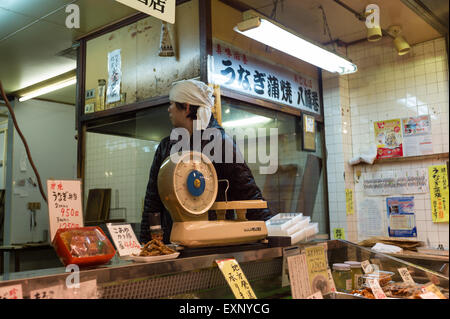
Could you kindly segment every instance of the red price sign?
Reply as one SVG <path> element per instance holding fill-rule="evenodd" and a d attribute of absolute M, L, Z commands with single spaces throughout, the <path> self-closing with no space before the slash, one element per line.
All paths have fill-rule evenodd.
<path fill-rule="evenodd" d="M 51 240 L 53 240 L 57 230 L 61 228 L 75 228 L 84 226 L 81 197 L 81 180 L 48 180 L 47 183 L 49 215 L 49 219 Z"/>

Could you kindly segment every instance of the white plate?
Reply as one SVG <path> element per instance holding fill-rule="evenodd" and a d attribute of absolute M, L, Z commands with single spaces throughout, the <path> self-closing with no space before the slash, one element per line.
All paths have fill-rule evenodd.
<path fill-rule="evenodd" d="M 144 263 L 151 262 L 167 260 L 173 259 L 177 258 L 180 254 L 181 253 L 177 252 L 172 254 L 167 255 L 153 256 L 129 256 L 131 257 L 127 260 L 132 260 L 136 262 L 140 262 Z"/>

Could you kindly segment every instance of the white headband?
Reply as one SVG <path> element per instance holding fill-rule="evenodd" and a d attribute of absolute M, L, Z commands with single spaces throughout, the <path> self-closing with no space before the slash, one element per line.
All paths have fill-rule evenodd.
<path fill-rule="evenodd" d="M 193 80 L 183 80 L 173 84 L 169 94 L 169 100 L 174 102 L 183 103 L 188 103 L 191 105 L 198 105 L 199 107 L 197 111 L 197 129 L 206 129 L 210 120 L 212 112 L 212 108 L 214 104 L 213 89 L 201 81 Z"/>

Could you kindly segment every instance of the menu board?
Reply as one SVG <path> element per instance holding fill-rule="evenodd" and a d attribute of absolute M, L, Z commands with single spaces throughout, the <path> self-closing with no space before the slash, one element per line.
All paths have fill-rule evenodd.
<path fill-rule="evenodd" d="M 47 180 L 47 193 L 49 213 L 50 237 L 52 241 L 58 229 L 63 228 L 76 228 L 84 226 L 83 219 L 81 188 L 81 180 Z"/>
<path fill-rule="evenodd" d="M 401 124 L 401 119 L 393 119 L 382 121 L 374 122 L 374 130 L 376 142 L 377 150 L 377 159 L 399 157 L 403 157 L 403 142 Z"/>

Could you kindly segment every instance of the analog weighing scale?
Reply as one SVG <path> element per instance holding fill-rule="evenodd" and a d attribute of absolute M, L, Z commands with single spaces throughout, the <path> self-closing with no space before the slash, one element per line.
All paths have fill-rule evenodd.
<path fill-rule="evenodd" d="M 267 208 L 267 202 L 262 200 L 250 200 L 215 202 L 218 190 L 218 179 L 214 166 L 207 156 L 199 152 L 190 151 L 179 154 L 177 161 L 173 161 L 170 156 L 162 163 L 158 176 L 158 189 L 160 197 L 165 207 L 171 215 L 173 222 L 170 241 L 181 246 L 192 247 L 225 246 L 256 242 L 267 237 L 267 229 L 264 221 L 247 221 L 246 216 L 247 209 L 256 209 Z M 235 210 L 237 219 L 233 220 L 225 220 L 226 210 Z M 208 210 L 215 210 L 217 214 L 217 220 L 208 220 Z"/>

